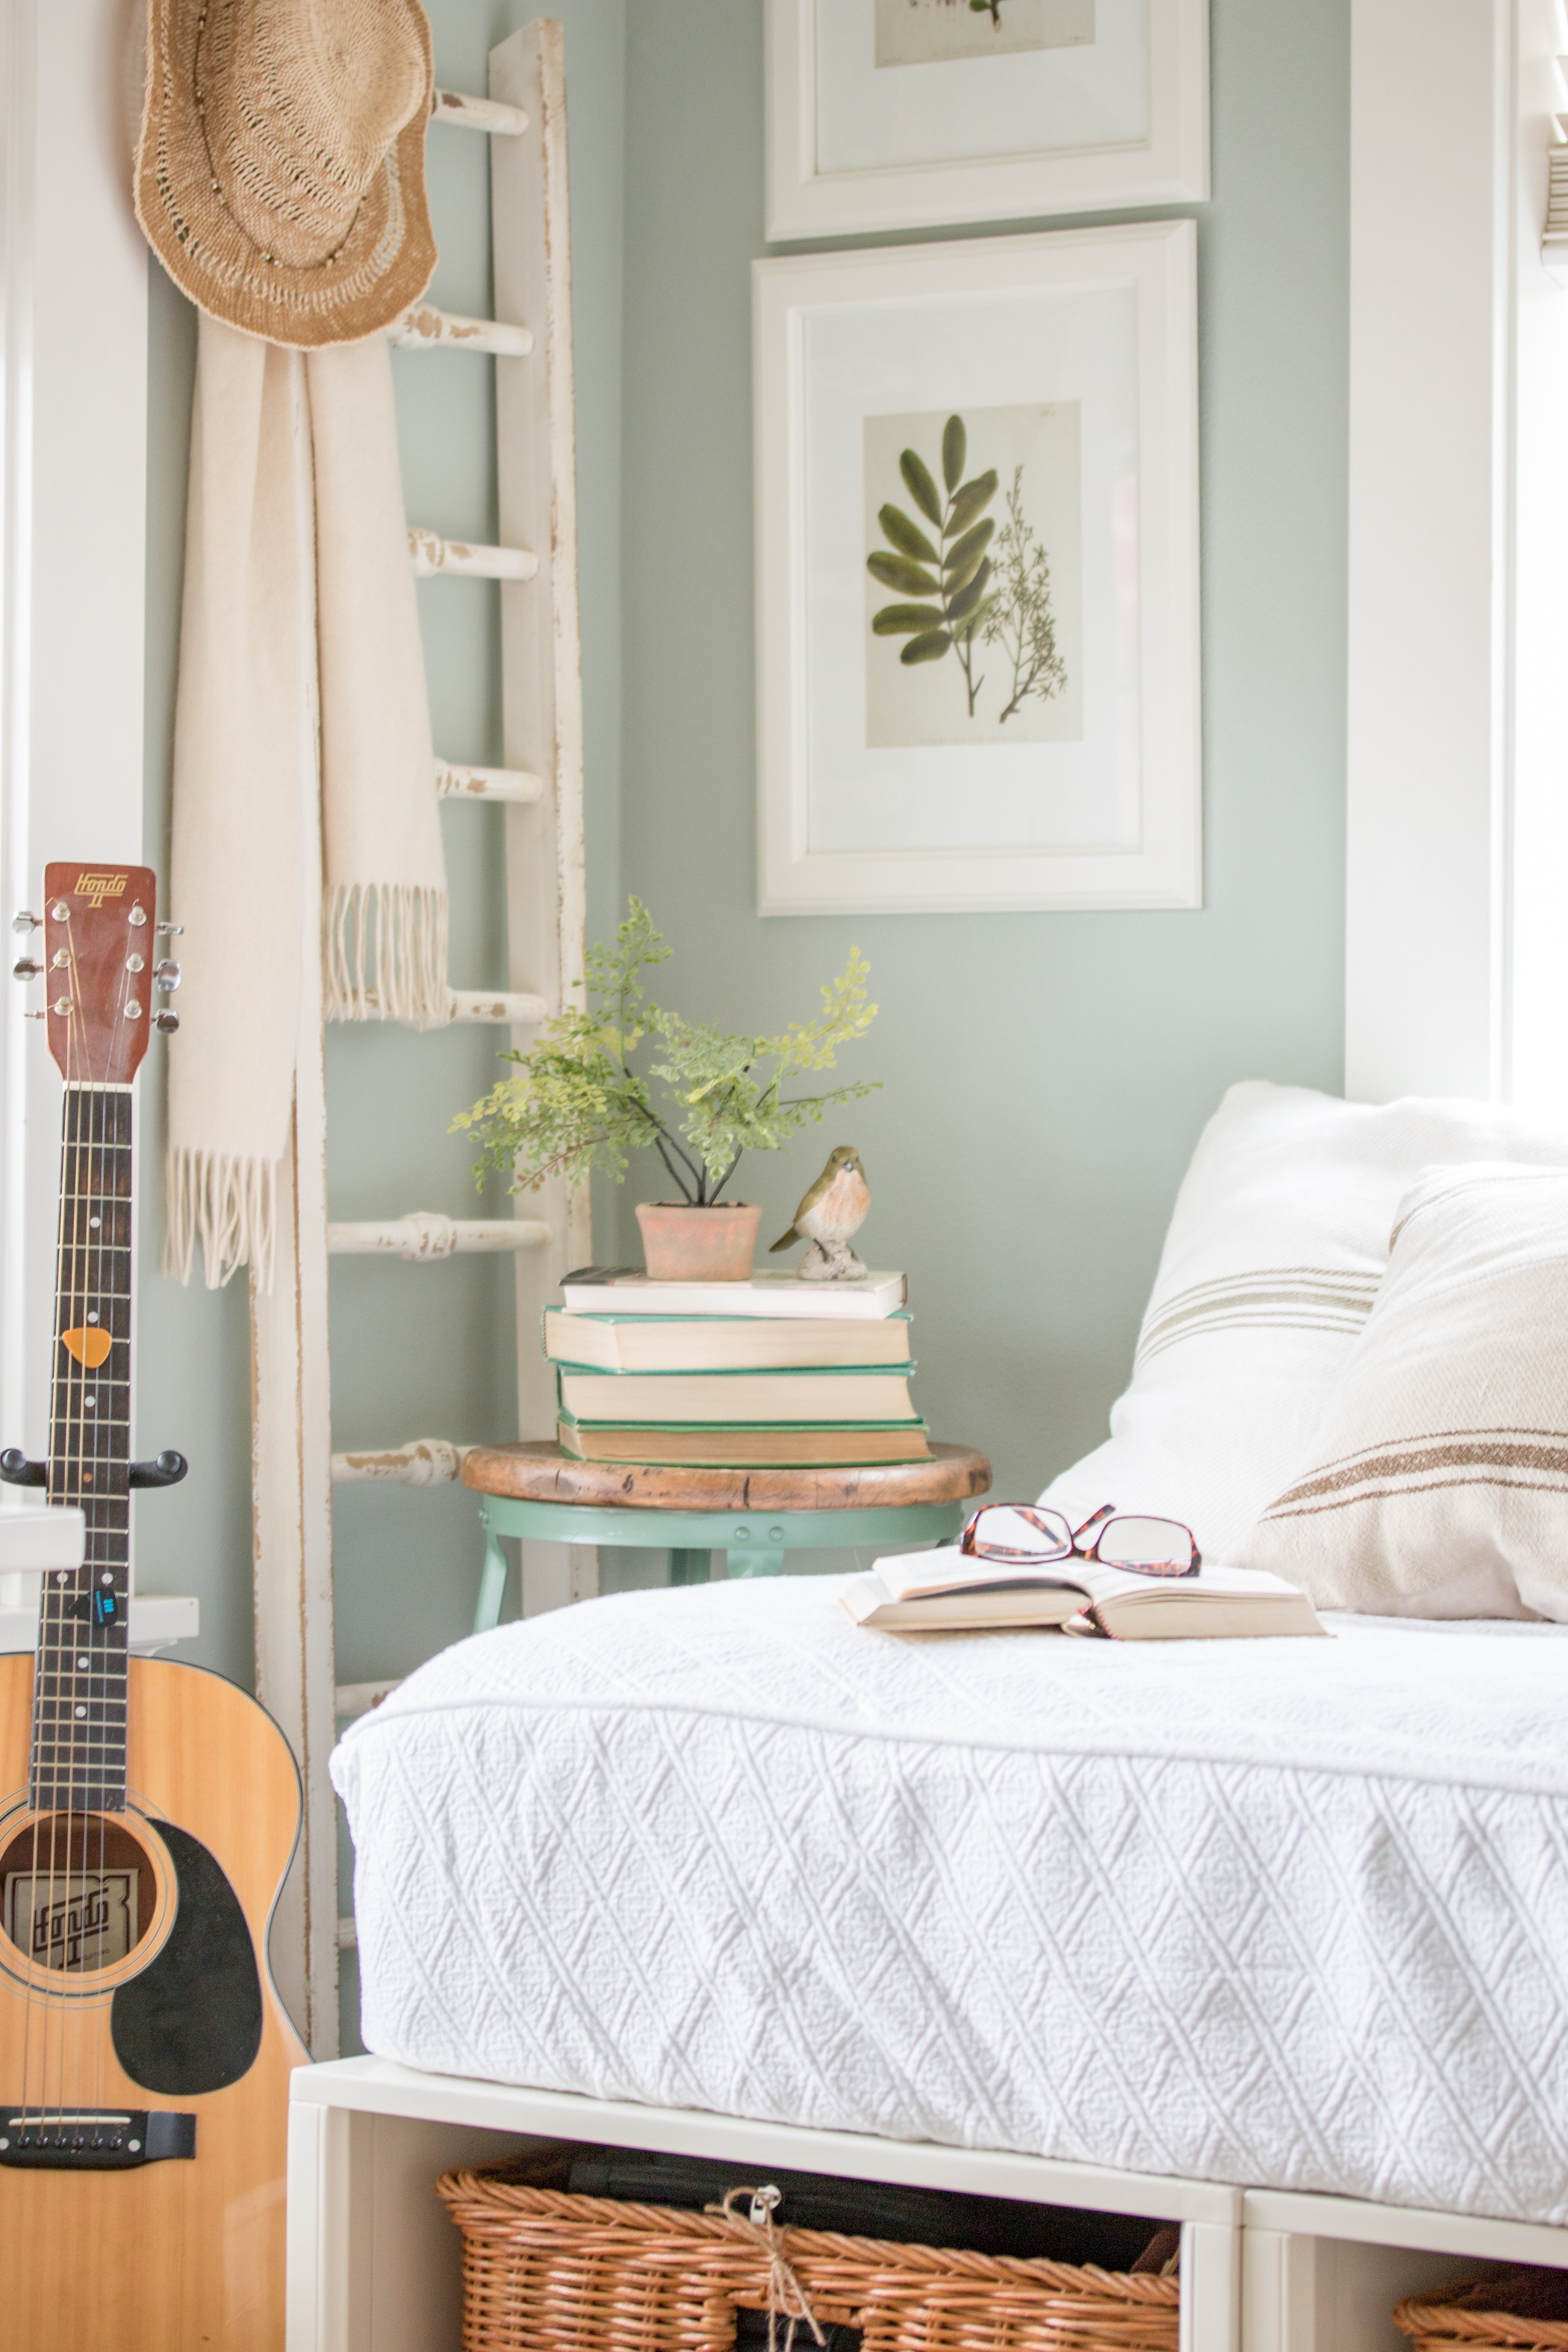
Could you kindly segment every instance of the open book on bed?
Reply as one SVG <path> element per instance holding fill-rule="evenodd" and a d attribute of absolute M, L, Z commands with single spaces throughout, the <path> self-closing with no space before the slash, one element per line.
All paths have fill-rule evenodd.
<path fill-rule="evenodd" d="M 1076 1557 L 1036 1569 L 1010 1564 L 1005 1570 L 968 1557 L 954 1545 L 878 1559 L 873 1573 L 858 1578 L 839 1597 L 856 1623 L 895 1632 L 1058 1626 L 1074 1633 L 1102 1634 L 1123 1640 L 1320 1635 L 1326 1633 L 1305 1592 L 1269 1573 L 1208 1566 L 1183 1578 L 1153 1578 Z"/>

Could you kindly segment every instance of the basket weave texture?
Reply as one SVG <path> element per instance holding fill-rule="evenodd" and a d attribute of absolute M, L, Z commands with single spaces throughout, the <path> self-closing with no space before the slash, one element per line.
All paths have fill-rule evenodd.
<path fill-rule="evenodd" d="M 769 2259 L 717 2216 L 539 2189 L 497 2170 L 464 2170 L 443 2177 L 437 2188 L 463 2237 L 464 2352 L 731 2352 L 737 2308 L 768 2308 Z M 816 2321 L 863 2329 L 865 2352 L 1178 2352 L 1178 2280 L 786 2228 L 776 2236 Z M 810 2328 L 797 2326 L 794 2352 L 815 2352 Z"/>
<path fill-rule="evenodd" d="M 1454 2352 L 1454 2347 L 1468 2347 L 1468 2352 L 1568 2352 L 1568 2322 L 1527 2317 L 1505 2313 L 1458 2308 L 1439 2298 L 1410 2297 L 1400 2303 L 1393 2313 L 1394 2323 L 1411 2341 L 1415 2352 Z M 1448 2290 L 1456 2297 L 1468 2292 L 1462 2284 Z"/>

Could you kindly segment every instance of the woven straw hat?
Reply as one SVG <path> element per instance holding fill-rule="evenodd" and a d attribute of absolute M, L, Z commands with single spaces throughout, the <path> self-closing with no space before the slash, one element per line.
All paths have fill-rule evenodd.
<path fill-rule="evenodd" d="M 240 330 L 282 344 L 310 347 L 354 341 L 385 328 L 426 289 L 437 257 L 424 189 L 424 146 L 434 75 L 428 24 L 416 0 L 150 0 L 146 91 L 136 161 L 135 209 L 152 246 L 175 281 L 202 310 Z"/>

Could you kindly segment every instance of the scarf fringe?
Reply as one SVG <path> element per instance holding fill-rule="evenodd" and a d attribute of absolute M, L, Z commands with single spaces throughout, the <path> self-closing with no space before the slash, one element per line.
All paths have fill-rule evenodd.
<path fill-rule="evenodd" d="M 167 1228 L 163 1255 L 163 1272 L 186 1284 L 190 1278 L 195 1242 L 201 1241 L 206 1287 L 223 1287 L 239 1267 L 248 1263 L 258 1288 L 269 1294 L 273 1283 L 278 1162 L 173 1148 L 166 1160 Z"/>
<path fill-rule="evenodd" d="M 450 992 L 447 976 L 447 898 L 444 889 L 412 885 L 357 884 L 331 887 L 323 902 L 326 1018 L 340 1021 L 389 1020 L 423 1029 L 448 1023 Z"/>

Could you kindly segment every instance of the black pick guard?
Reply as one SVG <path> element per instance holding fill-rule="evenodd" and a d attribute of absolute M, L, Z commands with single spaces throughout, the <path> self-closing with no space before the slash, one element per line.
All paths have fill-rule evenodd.
<path fill-rule="evenodd" d="M 193 2096 L 223 2089 L 242 2079 L 255 2061 L 262 2040 L 263 2009 L 260 1979 L 248 1928 L 238 1900 L 214 1855 L 193 1836 L 166 1822 L 154 1822 L 174 1865 L 179 1890 L 176 1919 L 165 1945 L 144 1971 L 113 1993 L 110 2028 L 116 2055 L 126 2074 L 143 2088 L 163 2096 Z"/>

